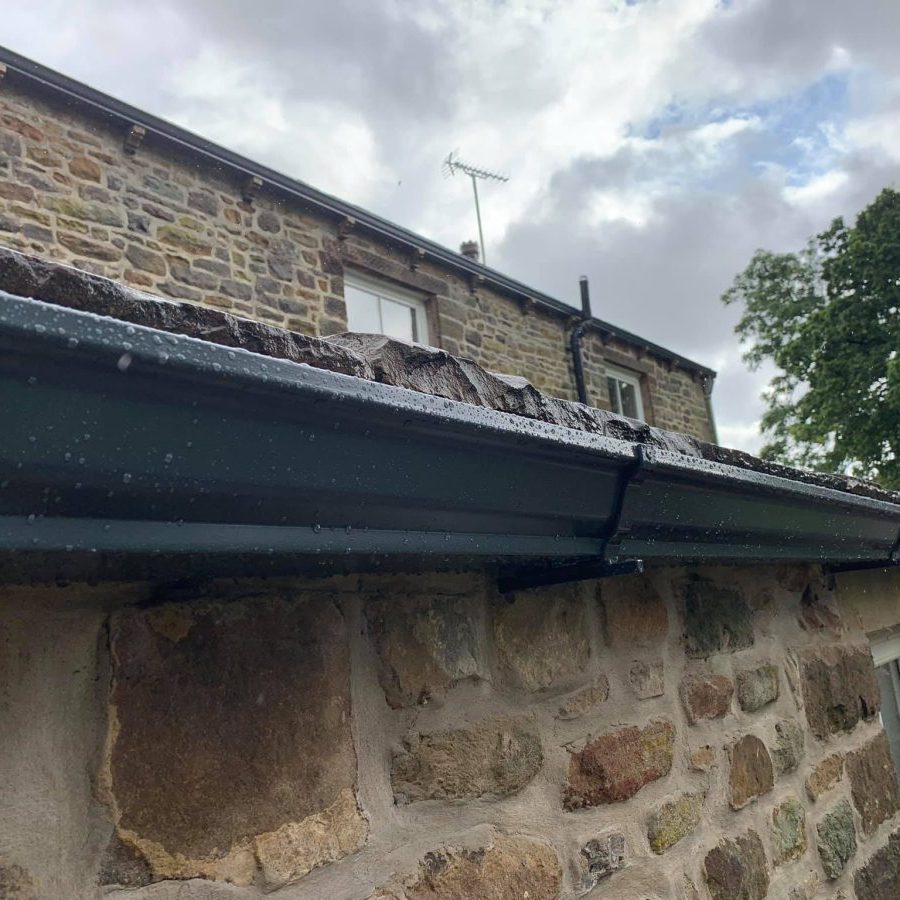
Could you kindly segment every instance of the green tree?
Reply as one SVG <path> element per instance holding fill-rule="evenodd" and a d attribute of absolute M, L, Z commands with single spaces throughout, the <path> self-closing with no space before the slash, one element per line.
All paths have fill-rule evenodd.
<path fill-rule="evenodd" d="M 722 298 L 724 304 L 741 304 L 744 312 L 735 330 L 747 347 L 744 358 L 753 369 L 769 359 L 780 370 L 763 395 L 768 405 L 761 424 L 768 442 L 761 452 L 766 458 L 816 469 L 875 479 L 886 487 L 900 489 L 900 193 L 886 188 L 858 217 L 852 226 L 836 218 L 829 229 L 812 239 L 802 252 L 777 254 L 759 249 Z"/>

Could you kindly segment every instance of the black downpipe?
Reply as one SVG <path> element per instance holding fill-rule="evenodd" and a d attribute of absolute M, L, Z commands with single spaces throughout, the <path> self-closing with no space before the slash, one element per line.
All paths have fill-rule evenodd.
<path fill-rule="evenodd" d="M 581 276 L 579 280 L 582 309 L 582 319 L 573 331 L 570 337 L 570 343 L 578 400 L 585 405 L 590 405 L 585 379 L 581 343 L 585 331 L 592 316 L 590 300 L 588 280 L 586 276 Z"/>

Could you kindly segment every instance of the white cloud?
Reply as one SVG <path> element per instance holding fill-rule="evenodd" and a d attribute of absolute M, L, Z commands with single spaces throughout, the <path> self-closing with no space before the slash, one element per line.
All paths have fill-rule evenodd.
<path fill-rule="evenodd" d="M 811 178 L 803 184 L 798 186 L 786 186 L 783 191 L 784 196 L 788 203 L 799 206 L 816 203 L 833 194 L 846 184 L 849 178 L 846 172 L 839 170 L 832 170 Z"/>
<path fill-rule="evenodd" d="M 722 423 L 717 424 L 719 443 L 725 447 L 743 450 L 752 453 L 758 453 L 764 443 L 760 430 L 758 422 L 733 423 Z"/>
<path fill-rule="evenodd" d="M 251 158 L 306 181 L 332 193 L 353 198 L 362 205 L 373 201 L 380 185 L 392 175 L 381 160 L 376 138 L 362 111 L 314 97 L 283 97 L 266 69 L 258 70 L 248 61 L 230 59 L 220 47 L 206 46 L 196 55 L 175 68 L 168 78 L 168 90 L 173 99 L 170 115 L 173 120 Z"/>

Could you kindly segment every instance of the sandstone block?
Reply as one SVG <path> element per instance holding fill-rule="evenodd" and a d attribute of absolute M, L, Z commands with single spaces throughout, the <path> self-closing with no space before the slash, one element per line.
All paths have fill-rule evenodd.
<path fill-rule="evenodd" d="M 156 253 L 138 245 L 133 244 L 128 246 L 125 252 L 125 256 L 132 264 L 136 268 L 161 276 L 165 276 L 167 271 L 167 266 L 165 258 L 160 254 Z"/>
<path fill-rule="evenodd" d="M 100 243 L 87 239 L 80 235 L 68 233 L 58 233 L 58 241 L 74 253 L 94 259 L 105 261 L 116 261 L 121 258 L 122 252 L 106 243 Z"/>
<path fill-rule="evenodd" d="M 816 575 L 811 565 L 803 563 L 786 563 L 776 566 L 774 572 L 777 583 L 785 590 L 799 594 L 815 579 Z"/>
<path fill-rule="evenodd" d="M 151 216 L 169 222 L 175 222 L 175 216 L 170 210 L 165 207 L 152 202 L 146 202 L 142 204 L 142 209 Z"/>
<path fill-rule="evenodd" d="M 41 142 L 45 140 L 45 133 L 30 123 L 15 116 L 9 115 L 3 115 L 3 123 L 6 128 L 18 133 L 32 141 Z"/>
<path fill-rule="evenodd" d="M 157 237 L 161 242 L 191 255 L 209 256 L 212 250 L 212 245 L 195 232 L 175 225 L 165 225 L 158 228 Z"/>
<path fill-rule="evenodd" d="M 754 735 L 746 735 L 733 744 L 729 751 L 730 763 L 730 776 L 731 806 L 735 809 L 740 809 L 752 800 L 772 790 L 774 783 L 774 771 L 771 758 L 763 742 Z"/>
<path fill-rule="evenodd" d="M 843 756 L 839 754 L 832 754 L 818 763 L 808 776 L 805 783 L 807 793 L 811 801 L 817 801 L 820 796 L 832 788 L 842 777 L 844 764 Z"/>
<path fill-rule="evenodd" d="M 70 198 L 50 197 L 41 201 L 43 206 L 63 216 L 75 219 L 79 219 L 114 227 L 124 227 L 126 223 L 126 217 L 122 211 L 107 204 L 94 202 L 85 202 Z"/>
<path fill-rule="evenodd" d="M 32 188 L 15 182 L 0 181 L 0 198 L 23 203 L 31 203 L 34 197 L 34 192 Z"/>
<path fill-rule="evenodd" d="M 806 823 L 805 811 L 801 803 L 795 798 L 790 798 L 776 807 L 772 815 L 772 837 L 773 861 L 776 866 L 801 857 L 807 848 Z"/>
<path fill-rule="evenodd" d="M 833 880 L 839 877 L 855 852 L 857 847 L 855 827 L 852 810 L 848 801 L 844 800 L 837 804 L 823 819 L 817 826 L 817 848 L 827 879 Z"/>
<path fill-rule="evenodd" d="M 379 659 L 379 680 L 389 704 L 395 708 L 406 707 L 441 699 L 449 688 L 462 679 L 483 677 L 474 608 L 466 599 L 455 597 L 409 597 L 401 599 L 394 597 L 369 601 L 366 607 L 367 632 Z"/>
<path fill-rule="evenodd" d="M 855 645 L 834 644 L 805 650 L 799 657 L 802 690 L 807 719 L 813 733 L 820 738 L 852 730 L 860 719 L 869 719 L 878 713 L 880 706 L 879 694 L 872 657 L 868 646 L 863 644 Z"/>
<path fill-rule="evenodd" d="M 215 290 L 219 283 L 219 279 L 210 273 L 202 270 L 193 268 L 187 261 L 174 257 L 169 257 L 170 274 L 175 281 L 205 290 Z"/>
<path fill-rule="evenodd" d="M 94 160 L 88 157 L 80 156 L 72 159 L 69 163 L 69 172 L 74 176 L 81 179 L 99 183 L 101 181 L 102 171 L 100 165 Z"/>
<path fill-rule="evenodd" d="M 62 166 L 62 158 L 55 154 L 45 147 L 31 145 L 26 148 L 26 156 L 44 168 L 57 168 Z"/>
<path fill-rule="evenodd" d="M 853 802 L 861 818 L 863 832 L 868 835 L 900 809 L 900 800 L 898 796 L 897 777 L 891 756 L 886 734 L 881 732 L 864 746 L 846 755 L 846 768 L 850 783 Z"/>
<path fill-rule="evenodd" d="M 776 723 L 775 728 L 776 736 L 775 743 L 771 751 L 772 758 L 776 773 L 780 775 L 795 771 L 798 767 L 803 757 L 805 740 L 803 730 L 795 720 L 785 719 Z"/>
<path fill-rule="evenodd" d="M 220 205 L 217 197 L 209 191 L 192 191 L 188 193 L 187 203 L 189 207 L 205 214 L 213 218 L 218 215 Z"/>
<path fill-rule="evenodd" d="M 756 668 L 740 671 L 737 675 L 737 692 L 739 704 L 744 711 L 753 712 L 778 699 L 779 693 L 779 681 L 778 668 L 770 663 Z"/>
<path fill-rule="evenodd" d="M 755 643 L 753 613 L 745 600 L 737 591 L 717 585 L 705 579 L 693 578 L 682 587 L 685 625 L 684 643 L 687 656 L 694 658 L 705 658 L 719 652 L 730 652 L 751 647 Z"/>
<path fill-rule="evenodd" d="M 226 296 L 240 300 L 249 301 L 252 297 L 252 290 L 249 284 L 231 279 L 226 279 L 221 282 L 219 288 L 220 292 Z"/>
<path fill-rule="evenodd" d="M 556 853 L 545 844 L 519 836 L 508 836 L 497 834 L 489 846 L 472 850 L 447 848 L 428 853 L 420 865 L 418 874 L 410 884 L 389 895 L 407 900 L 461 900 L 465 898 L 482 898 L 486 900 L 557 900 L 562 886 L 562 871 Z"/>
<path fill-rule="evenodd" d="M 735 839 L 726 839 L 707 854 L 704 863 L 704 876 L 712 900 L 762 900 L 768 895 L 769 877 L 765 853 L 761 839 L 755 831 L 751 830 Z"/>
<path fill-rule="evenodd" d="M 12 134 L 0 132 L 0 155 L 7 157 L 22 156 L 22 145 L 20 140 Z"/>
<path fill-rule="evenodd" d="M 257 837 L 255 844 L 255 852 L 266 888 L 273 889 L 296 882 L 315 868 L 337 860 L 355 851 L 365 843 L 368 830 L 367 821 L 361 817 L 353 791 L 344 788 L 333 804 L 322 812 L 309 816 L 300 822 L 287 823 L 276 830 Z"/>
<path fill-rule="evenodd" d="M 562 720 L 573 720 L 591 711 L 608 699 L 609 695 L 609 681 L 605 675 L 601 674 L 594 679 L 592 684 L 573 693 L 563 698 L 556 714 L 556 718 Z"/>
<path fill-rule="evenodd" d="M 326 832 L 333 806 L 355 796 L 356 758 L 350 727 L 350 658 L 343 617 L 333 603 L 323 600 L 303 602 L 266 596 L 223 604 L 172 605 L 122 613 L 111 624 L 113 676 L 109 762 L 109 784 L 118 814 L 118 834 L 148 861 L 155 878 L 225 877 L 246 884 L 255 877 L 254 841 L 287 825 L 306 827 L 311 841 L 333 840 Z M 362 840 L 365 828 L 357 823 L 356 835 Z M 316 843 L 304 858 L 314 859 Z"/>
<path fill-rule="evenodd" d="M 599 589 L 605 620 L 606 639 L 611 647 L 620 648 L 655 645 L 664 640 L 668 631 L 668 615 L 665 603 L 647 576 L 630 576 L 604 581 Z"/>
<path fill-rule="evenodd" d="M 38 894 L 34 882 L 24 868 L 15 864 L 0 864 L 0 897 L 4 900 L 38 900 Z"/>
<path fill-rule="evenodd" d="M 636 726 L 625 727 L 605 734 L 587 743 L 582 750 L 571 754 L 567 782 L 564 793 L 564 807 L 569 810 L 623 801 L 633 797 L 644 785 L 668 775 L 673 761 L 675 729 L 671 723 L 664 721 L 652 722 L 642 729 Z"/>
<path fill-rule="evenodd" d="M 635 660 L 632 664 L 629 671 L 629 682 L 636 695 L 639 699 L 649 699 L 654 697 L 661 696 L 665 693 L 665 685 L 664 664 L 662 659 L 650 661 Z"/>
<path fill-rule="evenodd" d="M 151 222 L 150 217 L 142 213 L 138 213 L 128 209 L 127 214 L 127 226 L 128 230 L 145 235 L 149 235 L 151 230 Z"/>
<path fill-rule="evenodd" d="M 49 229 L 42 226 L 30 224 L 24 224 L 21 229 L 23 236 L 29 240 L 46 244 L 51 244 L 53 241 L 53 232 Z M 102 248 L 98 245 L 87 242 L 83 244 L 78 243 L 78 246 L 84 248 L 90 247 L 94 252 L 86 252 L 85 255 L 91 255 L 106 254 L 107 252 L 106 248 Z M 69 235 L 60 236 L 60 242 L 67 246 L 67 241 L 71 240 L 73 236 Z M 116 251 L 110 248 L 108 254 L 112 258 L 117 258 Z"/>
<path fill-rule="evenodd" d="M 660 855 L 695 830 L 700 821 L 705 797 L 703 793 L 687 793 L 673 800 L 666 802 L 650 816 L 648 827 L 648 839 L 652 850 Z"/>
<path fill-rule="evenodd" d="M 614 832 L 587 842 L 581 849 L 579 861 L 581 876 L 581 889 L 585 891 L 590 890 L 601 881 L 625 866 L 626 852 L 625 836 L 620 832 Z"/>
<path fill-rule="evenodd" d="M 836 636 L 840 636 L 841 618 L 836 596 L 830 591 L 824 589 L 824 586 L 811 583 L 804 589 L 801 599 L 799 622 L 801 626 L 810 631 L 829 631 Z"/>
<path fill-rule="evenodd" d="M 493 632 L 499 665 L 506 679 L 515 686 L 531 692 L 571 681 L 584 671 L 590 656 L 590 646 L 584 605 L 576 588 L 555 589 L 535 589 L 518 594 L 511 603 L 498 604 L 493 610 Z"/>
<path fill-rule="evenodd" d="M 705 745 L 694 750 L 690 753 L 689 760 L 690 767 L 695 771 L 705 772 L 710 770 L 716 764 L 716 757 L 715 752 L 711 746 Z"/>
<path fill-rule="evenodd" d="M 691 724 L 704 720 L 721 718 L 729 711 L 734 690 L 734 683 L 724 675 L 686 675 L 682 680 L 680 687 L 680 695 Z"/>
<path fill-rule="evenodd" d="M 281 229 L 281 224 L 280 217 L 274 212 L 270 210 L 261 210 L 257 217 L 257 224 L 260 229 L 268 233 L 278 233 Z"/>
<path fill-rule="evenodd" d="M 223 278 L 228 278 L 231 272 L 231 267 L 228 263 L 215 259 L 205 259 L 201 258 L 193 261 L 194 267 L 206 271 Z"/>
<path fill-rule="evenodd" d="M 886 844 L 874 853 L 867 863 L 856 872 L 854 879 L 854 886 L 857 898 L 868 900 L 896 900 L 900 895 L 900 829 L 891 834 Z"/>
<path fill-rule="evenodd" d="M 501 798 L 517 793 L 530 782 L 541 768 L 543 757 L 540 739 L 526 722 L 520 719 L 489 720 L 471 727 L 412 736 L 407 742 L 405 750 L 394 757 L 391 776 L 394 794 L 398 802 L 407 803 L 428 799 L 455 800 L 482 798 Z"/>
<path fill-rule="evenodd" d="M 118 832 L 114 832 L 103 854 L 98 875 L 98 884 L 103 885 L 113 885 L 130 888 L 142 887 L 152 883 L 154 879 L 153 872 L 149 863 L 133 846 L 124 842 Z M 0 892 L 0 897 L 5 896 Z"/>
<path fill-rule="evenodd" d="M 165 178 L 150 174 L 145 174 L 143 178 L 143 185 L 147 190 L 176 203 L 183 205 L 185 200 L 184 191 L 175 184 Z"/>

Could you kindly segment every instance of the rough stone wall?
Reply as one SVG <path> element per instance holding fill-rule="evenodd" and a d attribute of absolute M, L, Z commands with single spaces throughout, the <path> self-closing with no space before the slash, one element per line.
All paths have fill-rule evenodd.
<path fill-rule="evenodd" d="M 4 587 L 0 603 L 0 897 L 250 898 L 274 891 L 277 897 L 376 900 L 602 897 L 647 900 L 838 897 L 877 900 L 900 897 L 900 820 L 896 785 L 878 715 L 877 687 L 866 641 L 841 620 L 838 599 L 815 570 L 795 569 L 660 569 L 648 575 L 499 595 L 485 575 L 345 576 L 316 582 L 231 580 L 199 585 L 130 584 Z"/>
<path fill-rule="evenodd" d="M 576 396 L 567 339 L 575 320 L 522 303 L 354 231 L 339 235 L 341 224 L 265 193 L 246 203 L 238 180 L 194 159 L 155 150 L 150 139 L 131 157 L 122 151 L 123 133 L 100 120 L 18 91 L 0 81 L 0 244 L 61 261 L 158 293 L 230 311 L 307 334 L 323 336 L 347 330 L 343 275 L 348 268 L 382 276 L 422 292 L 429 301 L 432 341 L 452 353 L 469 357 L 488 369 L 527 378 L 541 391 L 570 400 Z M 709 439 L 712 433 L 700 383 L 690 373 L 651 357 L 643 357 L 647 387 L 652 397 L 647 416 L 651 424 Z M 605 345 L 593 334 L 584 341 L 592 405 L 609 408 L 604 371 Z M 640 362 L 636 349 L 616 341 L 616 349 L 635 364 Z"/>

